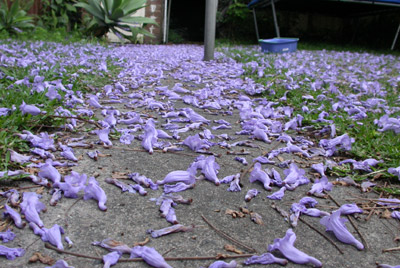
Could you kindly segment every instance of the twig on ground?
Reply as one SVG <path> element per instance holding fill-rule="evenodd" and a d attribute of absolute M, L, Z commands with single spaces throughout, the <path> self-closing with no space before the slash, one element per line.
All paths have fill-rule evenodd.
<path fill-rule="evenodd" d="M 229 236 L 229 235 L 222 231 L 218 229 L 206 219 L 204 215 L 201 215 L 202 219 L 215 231 L 222 236 L 227 239 L 241 247 L 244 248 L 250 252 L 257 252 L 256 250 L 250 247 L 235 239 Z"/>
<path fill-rule="evenodd" d="M 315 231 L 323 237 L 329 242 L 342 254 L 344 254 L 344 252 L 337 246 L 333 240 L 332 240 L 327 236 L 323 233 L 321 232 L 309 223 L 303 219 L 301 218 L 299 218 L 300 221 L 307 225 L 307 226 Z"/>
<path fill-rule="evenodd" d="M 55 118 L 70 119 L 74 119 L 86 122 L 87 123 L 94 124 L 97 128 L 101 129 L 103 128 L 99 123 L 94 120 L 90 120 L 83 118 L 79 116 L 74 117 L 72 116 L 64 116 L 50 115 L 46 115 L 49 117 Z"/>
<path fill-rule="evenodd" d="M 218 254 L 214 256 L 205 256 L 183 257 L 165 257 L 164 259 L 167 261 L 172 261 L 193 260 L 204 260 L 225 259 L 244 258 L 248 258 L 254 256 L 254 254 L 229 255 L 222 254 Z M 51 245 L 52 244 L 45 243 L 45 248 L 53 250 L 59 253 L 66 254 L 78 257 L 90 259 L 98 260 L 102 261 L 102 257 L 98 257 L 77 253 L 59 249 L 58 248 Z M 133 258 L 125 259 L 127 258 L 123 258 L 118 260 L 118 262 L 136 262 L 143 261 L 143 259 L 141 258 Z"/>
<path fill-rule="evenodd" d="M 382 251 L 383 253 L 386 252 L 400 251 L 400 247 L 396 247 L 394 248 L 383 249 Z"/>
<path fill-rule="evenodd" d="M 366 240 L 359 230 L 357 226 L 353 220 L 350 215 L 347 215 L 347 217 L 349 221 L 360 237 L 364 244 L 367 249 L 369 248 L 369 246 Z M 328 197 L 339 207 L 341 206 L 330 194 L 325 192 Z"/>
<path fill-rule="evenodd" d="M 371 217 L 373 215 L 374 211 L 378 204 L 374 204 L 374 206 L 371 210 L 368 215 L 365 219 L 365 221 L 368 221 Z M 382 198 L 383 194 L 383 192 L 381 192 L 379 196 L 379 198 Z M 386 187 L 387 183 L 388 182 L 385 182 L 384 187 Z"/>
<path fill-rule="evenodd" d="M 82 197 L 80 197 L 76 200 L 75 201 L 66 211 L 65 214 L 64 218 L 65 216 L 65 226 L 68 226 L 68 214 L 69 212 L 76 203 L 82 199 Z"/>

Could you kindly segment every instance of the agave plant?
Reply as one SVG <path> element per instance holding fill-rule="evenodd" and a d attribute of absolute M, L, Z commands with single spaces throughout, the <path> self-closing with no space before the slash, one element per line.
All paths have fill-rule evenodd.
<path fill-rule="evenodd" d="M 23 29 L 35 27 L 32 23 L 33 19 L 32 17 L 27 15 L 26 11 L 20 8 L 19 0 L 12 1 L 11 7 L 8 5 L 7 0 L 3 0 L 0 4 L 0 31 L 6 31 L 11 34 L 15 34 L 19 33 L 23 31 Z"/>
<path fill-rule="evenodd" d="M 111 31 L 122 40 L 125 38 L 133 42 L 137 42 L 137 35 L 142 34 L 151 37 L 155 37 L 151 33 L 142 28 L 147 24 L 157 24 L 153 19 L 144 17 L 132 16 L 137 11 L 145 7 L 146 0 L 88 0 L 79 2 L 75 6 L 80 7 L 87 11 L 93 18 L 88 26 L 88 30 L 93 33 L 95 37 L 100 37 Z"/>

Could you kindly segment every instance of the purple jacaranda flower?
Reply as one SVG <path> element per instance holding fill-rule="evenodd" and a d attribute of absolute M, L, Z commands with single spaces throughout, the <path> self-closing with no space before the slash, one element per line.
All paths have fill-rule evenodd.
<path fill-rule="evenodd" d="M 215 185 L 220 185 L 220 182 L 217 176 L 219 168 L 220 168 L 218 164 L 215 160 L 215 158 L 213 155 L 211 156 L 206 157 L 204 164 L 202 166 L 201 171 L 204 175 L 207 180 L 214 182 Z"/>
<path fill-rule="evenodd" d="M 199 114 L 197 113 L 192 109 L 188 107 L 186 108 L 185 108 L 182 110 L 186 113 L 186 117 L 190 119 L 191 122 L 200 122 L 208 124 L 210 123 L 210 120 L 208 120 Z"/>
<path fill-rule="evenodd" d="M 42 197 L 34 192 L 24 192 L 23 195 L 23 200 L 20 204 L 21 212 L 25 215 L 25 219 L 29 222 L 33 222 L 37 224 L 40 228 L 44 226 L 42 221 L 39 216 L 40 211 L 46 211 L 46 206 L 41 202 L 38 200 Z"/>
<path fill-rule="evenodd" d="M 400 199 L 394 198 L 379 198 L 379 200 L 378 204 L 384 206 L 400 206 Z"/>
<path fill-rule="evenodd" d="M 300 213 L 303 214 L 304 214 L 308 216 L 315 217 L 329 216 L 330 214 L 328 212 L 322 211 L 318 209 L 314 208 L 306 208 L 305 210 Z"/>
<path fill-rule="evenodd" d="M 325 172 L 326 168 L 323 163 L 319 163 L 317 164 L 313 164 L 311 165 L 311 169 L 312 169 L 318 172 L 321 176 L 325 176 Z"/>
<path fill-rule="evenodd" d="M 179 192 L 184 191 L 188 189 L 194 188 L 195 184 L 187 184 L 183 182 L 179 182 L 177 183 L 172 185 L 168 184 L 164 184 L 164 193 L 168 194 L 169 193 Z"/>
<path fill-rule="evenodd" d="M 367 192 L 371 189 L 370 188 L 375 186 L 377 184 L 372 182 L 371 182 L 368 180 L 364 180 L 361 184 L 361 188 L 362 192 Z"/>
<path fill-rule="evenodd" d="M 18 201 L 20 197 L 19 192 L 15 189 L 11 189 L 5 192 L 0 192 L 0 195 L 6 198 L 7 198 L 7 202 L 8 202 L 14 207 L 18 206 Z"/>
<path fill-rule="evenodd" d="M 65 236 L 64 239 L 65 242 L 67 242 L 69 248 L 71 248 L 73 245 L 74 244 L 71 239 L 67 236 Z"/>
<path fill-rule="evenodd" d="M 220 183 L 225 183 L 223 184 L 229 183 L 234 179 L 236 175 L 229 175 L 225 177 L 221 180 L 220 179 Z"/>
<path fill-rule="evenodd" d="M 159 207 L 159 209 L 161 213 L 161 217 L 166 217 L 173 205 L 176 205 L 173 200 L 169 198 L 166 198 L 161 201 L 160 209 Z"/>
<path fill-rule="evenodd" d="M 327 177 L 325 176 L 324 176 L 319 179 L 316 179 L 312 187 L 308 192 L 308 194 L 314 195 L 319 197 L 323 197 L 324 195 L 324 191 L 330 191 L 332 190 L 333 184 L 330 182 L 329 182 Z"/>
<path fill-rule="evenodd" d="M 98 157 L 98 155 L 100 152 L 96 150 L 95 151 L 87 152 L 87 154 L 88 156 L 96 161 L 97 161 Z"/>
<path fill-rule="evenodd" d="M 257 189 L 251 189 L 246 193 L 245 197 L 245 201 L 248 202 L 260 193 Z"/>
<path fill-rule="evenodd" d="M 393 211 L 391 214 L 391 216 L 392 218 L 400 220 L 400 211 Z"/>
<path fill-rule="evenodd" d="M 21 111 L 22 115 L 29 114 L 33 115 L 34 116 L 39 115 L 41 112 L 41 110 L 34 105 L 32 105 L 26 104 L 23 100 L 22 103 L 19 107 L 20 111 Z"/>
<path fill-rule="evenodd" d="M 400 119 L 396 118 L 390 117 L 387 114 L 383 116 L 378 120 L 374 120 L 374 123 L 381 127 L 378 131 L 382 132 L 390 130 L 392 130 L 396 133 L 394 134 L 399 134 L 400 132 Z"/>
<path fill-rule="evenodd" d="M 183 145 L 185 145 L 189 147 L 192 150 L 196 152 L 203 149 L 209 149 L 211 144 L 210 142 L 209 142 L 205 139 L 201 139 L 198 133 L 197 135 L 189 136 L 183 141 Z"/>
<path fill-rule="evenodd" d="M 95 108 L 103 108 L 103 107 L 99 102 L 97 96 L 93 95 L 89 97 L 88 102 L 89 105 Z"/>
<path fill-rule="evenodd" d="M 267 196 L 267 198 L 274 200 L 280 200 L 284 197 L 284 193 L 286 189 L 285 187 L 281 187 L 280 190 L 277 191 L 272 194 Z"/>
<path fill-rule="evenodd" d="M 76 268 L 72 266 L 70 266 L 65 260 L 59 259 L 61 260 L 57 260 L 57 262 L 52 266 L 48 266 L 44 268 Z"/>
<path fill-rule="evenodd" d="M 377 268 L 400 268 L 400 265 L 393 266 L 386 264 L 377 264 Z"/>
<path fill-rule="evenodd" d="M 172 224 L 177 224 L 179 223 L 177 219 L 176 212 L 175 214 L 175 209 L 171 206 L 168 211 L 165 217 L 167 221 L 168 222 Z"/>
<path fill-rule="evenodd" d="M 3 213 L 3 217 L 10 216 L 12 220 L 13 220 L 15 225 L 19 228 L 23 228 L 25 225 L 25 223 L 23 223 L 21 217 L 19 213 L 6 204 L 4 204 L 4 207 L 5 209 Z"/>
<path fill-rule="evenodd" d="M 62 197 L 62 191 L 63 190 L 55 188 L 52 194 L 52 196 L 49 202 L 49 203 L 51 206 L 55 206 Z"/>
<path fill-rule="evenodd" d="M 69 160 L 73 161 L 77 161 L 79 160 L 75 157 L 73 149 L 67 146 L 60 143 L 59 144 L 60 147 L 63 151 L 59 154 L 63 157 Z"/>
<path fill-rule="evenodd" d="M 300 153 L 304 156 L 307 157 L 311 157 L 306 150 L 301 149 L 301 148 L 296 145 L 294 145 L 289 142 L 288 142 L 287 146 L 283 148 L 282 149 L 283 152 L 292 153 Z"/>
<path fill-rule="evenodd" d="M 130 184 L 128 185 L 130 186 L 141 195 L 143 196 L 147 195 L 147 191 L 139 184 L 134 184 L 136 185 Z"/>
<path fill-rule="evenodd" d="M 138 173 L 130 173 L 132 174 L 128 174 L 129 179 L 130 178 L 137 183 L 144 186 L 145 187 L 150 188 L 153 190 L 157 190 L 158 188 L 158 184 L 154 183 L 150 178 L 148 178 L 145 176 Z"/>
<path fill-rule="evenodd" d="M 157 230 L 153 230 L 151 229 L 147 230 L 147 233 L 152 234 L 150 235 L 154 238 L 156 238 L 173 233 L 182 232 L 192 231 L 194 228 L 194 226 L 185 226 L 181 224 L 176 224 L 171 226 Z"/>
<path fill-rule="evenodd" d="M 271 179 L 266 172 L 261 169 L 261 164 L 258 162 L 256 162 L 252 171 L 250 174 L 249 179 L 251 183 L 252 183 L 256 181 L 260 181 L 263 185 L 266 190 L 270 190 L 272 189 L 270 185 L 271 183 Z"/>
<path fill-rule="evenodd" d="M 294 247 L 294 243 L 296 239 L 296 235 L 292 229 L 288 229 L 285 236 L 282 238 L 278 238 L 274 240 L 273 244 L 268 246 L 268 251 L 270 252 L 276 250 L 280 251 L 286 258 L 295 263 L 302 264 L 311 264 L 317 267 L 322 267 L 322 263 L 315 258 L 310 256 L 305 253 Z"/>
<path fill-rule="evenodd" d="M 60 182 L 61 180 L 61 176 L 57 169 L 56 169 L 51 163 L 47 162 L 40 168 L 40 172 L 38 174 L 39 177 L 42 178 L 49 179 L 55 183 L 55 184 Z"/>
<path fill-rule="evenodd" d="M 299 185 L 303 184 L 307 184 L 309 182 L 307 178 L 304 176 L 305 172 L 303 169 L 298 168 L 298 167 L 295 163 L 291 163 L 288 170 L 287 168 L 283 171 L 285 176 L 286 176 L 284 180 L 283 181 L 290 191 Z"/>
<path fill-rule="evenodd" d="M 10 241 L 15 240 L 13 239 L 17 236 L 9 229 L 6 229 L 8 230 L 4 232 L 0 232 L 0 240 L 1 240 L 5 243 L 9 242 Z"/>
<path fill-rule="evenodd" d="M 43 234 L 42 232 L 41 237 L 44 242 L 48 242 L 53 245 L 62 250 L 64 249 L 62 242 L 62 240 L 61 235 L 64 234 L 64 229 L 60 226 L 58 224 L 54 224 L 50 229 L 44 228 L 42 228 Z"/>
<path fill-rule="evenodd" d="M 231 181 L 230 186 L 227 190 L 233 192 L 239 192 L 241 191 L 240 180 L 240 173 L 238 173 L 233 177 L 235 178 Z"/>
<path fill-rule="evenodd" d="M 104 191 L 99 185 L 95 178 L 90 176 L 88 185 L 84 188 L 84 193 L 83 199 L 86 200 L 90 199 L 94 199 L 98 201 L 98 205 L 101 210 L 105 211 L 108 209 L 105 205 L 106 201 L 107 201 L 107 197 Z"/>
<path fill-rule="evenodd" d="M 116 185 L 117 187 L 121 188 L 121 191 L 124 192 L 128 191 L 128 192 L 132 193 L 136 193 L 136 191 L 130 185 L 126 184 L 123 182 L 117 179 L 110 178 L 106 178 L 105 181 L 106 182 L 110 184 Z"/>
<path fill-rule="evenodd" d="M 351 148 L 352 143 L 354 143 L 354 138 L 350 138 L 347 133 L 333 139 L 327 140 L 329 139 L 321 139 L 319 144 L 322 148 L 326 150 L 326 152 L 325 156 L 331 156 L 337 151 L 341 149 L 348 150 L 346 151 L 351 150 L 352 146 Z"/>
<path fill-rule="evenodd" d="M 159 253 L 153 248 L 152 248 L 145 246 L 136 246 L 132 248 L 130 258 L 135 258 L 139 257 L 143 259 L 147 264 L 153 267 L 160 268 L 173 268 L 169 265 L 168 265 L 160 253 Z"/>
<path fill-rule="evenodd" d="M 354 203 L 352 204 L 343 204 L 339 209 L 341 215 L 347 215 L 357 213 L 363 213 L 363 210 L 357 206 L 358 205 Z"/>
<path fill-rule="evenodd" d="M 38 226 L 38 225 L 33 222 L 31 222 L 30 221 L 29 226 L 33 231 L 35 235 L 42 236 L 44 234 L 44 230 Z"/>
<path fill-rule="evenodd" d="M 12 109 L 1 107 L 0 108 L 0 116 L 6 116 L 10 114 L 11 110 Z"/>
<path fill-rule="evenodd" d="M 381 159 L 380 161 L 370 158 L 372 159 L 367 159 L 362 161 L 358 161 L 351 159 L 347 159 L 340 162 L 339 161 L 339 165 L 350 163 L 353 165 L 353 169 L 358 170 L 360 170 L 369 172 L 373 171 L 371 169 L 371 167 L 377 166 L 376 165 L 383 162 Z"/>
<path fill-rule="evenodd" d="M 271 175 L 271 179 L 274 185 L 278 186 L 279 187 L 284 186 L 284 184 L 281 178 L 281 177 L 280 173 L 273 168 L 270 171 L 270 173 L 266 170 L 268 175 L 269 174 L 272 174 Z"/>
<path fill-rule="evenodd" d="M 151 154 L 153 153 L 153 148 L 158 139 L 158 133 L 154 125 L 154 121 L 149 119 L 144 127 L 144 132 L 142 140 L 142 147 L 146 150 Z"/>
<path fill-rule="evenodd" d="M 332 231 L 338 239 L 339 240 L 344 243 L 349 244 L 356 246 L 357 249 L 361 250 L 365 249 L 362 243 L 355 239 L 353 235 L 348 231 L 345 225 L 346 219 L 342 218 L 340 218 L 341 212 L 340 210 L 335 210 L 330 216 L 326 216 L 321 219 L 320 222 L 322 224 L 326 227 L 326 231 Z"/>
<path fill-rule="evenodd" d="M 109 128 L 105 128 L 103 129 L 94 131 L 98 136 L 100 140 L 100 141 L 104 143 L 104 145 L 108 146 L 112 146 L 112 142 L 109 140 L 109 136 L 110 130 Z"/>
<path fill-rule="evenodd" d="M 20 154 L 10 149 L 7 150 L 10 152 L 10 160 L 14 162 L 16 162 L 22 164 L 29 162 L 32 158 L 33 156 L 30 155 L 28 156 Z"/>
<path fill-rule="evenodd" d="M 299 204 L 300 204 L 306 207 L 315 207 L 318 203 L 314 198 L 310 197 L 304 197 L 300 199 Z"/>
<path fill-rule="evenodd" d="M 388 169 L 388 173 L 392 174 L 398 177 L 400 181 L 400 166 L 396 168 L 394 168 L 392 167 Z"/>
<path fill-rule="evenodd" d="M 236 268 L 237 266 L 237 264 L 235 260 L 233 260 L 230 262 L 229 263 L 219 260 L 220 261 L 216 261 L 209 266 L 207 267 L 210 268 Z"/>
<path fill-rule="evenodd" d="M 103 268 L 108 268 L 116 264 L 121 256 L 121 254 L 119 252 L 115 251 L 113 252 L 111 252 L 103 256 L 103 261 L 104 265 Z"/>
<path fill-rule="evenodd" d="M 51 153 L 45 150 L 38 148 L 34 148 L 29 151 L 36 155 L 39 155 L 41 158 L 46 159 L 48 158 L 55 159 L 54 155 Z"/>
<path fill-rule="evenodd" d="M 252 138 L 263 141 L 267 143 L 271 143 L 271 140 L 269 140 L 268 136 L 265 131 L 259 128 L 255 128 L 252 133 L 251 139 Z"/>
<path fill-rule="evenodd" d="M 286 131 L 290 129 L 295 129 L 293 130 L 297 129 L 298 125 L 298 122 L 297 117 L 295 117 L 293 118 L 284 125 L 284 131 Z"/>
<path fill-rule="evenodd" d="M 93 242 L 92 245 L 96 245 L 104 248 L 110 251 L 115 251 L 121 254 L 130 254 L 131 252 L 131 247 L 121 242 L 114 240 L 110 238 L 108 238 L 101 241 L 102 242 L 97 241 Z"/>
<path fill-rule="evenodd" d="M 1 245 L 0 246 L 0 255 L 6 256 L 6 258 L 10 260 L 14 260 L 16 257 L 20 257 L 24 255 L 25 254 L 25 250 L 22 248 L 9 248 L 5 246 Z"/>
<path fill-rule="evenodd" d="M 188 185 L 192 185 L 195 184 L 196 180 L 196 178 L 193 173 L 195 173 L 190 169 L 186 170 L 188 171 L 179 170 L 173 171 L 167 174 L 165 178 L 156 182 L 159 185 L 170 183 L 182 182 Z"/>
<path fill-rule="evenodd" d="M 241 163 L 246 166 L 247 164 L 248 166 L 248 163 L 246 159 L 247 158 L 241 157 L 236 157 L 233 159 Z"/>
<path fill-rule="evenodd" d="M 80 174 L 77 172 L 73 171 L 72 170 L 70 175 L 65 176 L 64 180 L 65 182 L 54 183 L 53 187 L 57 187 L 61 189 L 64 193 L 64 196 L 70 198 L 78 198 L 78 193 L 85 188 L 85 185 L 87 181 L 87 175 L 85 174 Z"/>
<path fill-rule="evenodd" d="M 247 259 L 244 263 L 245 265 L 260 264 L 264 264 L 264 265 L 276 263 L 284 266 L 287 265 L 288 261 L 286 259 L 278 258 L 273 255 L 270 253 L 265 253 L 259 256 L 255 255 Z"/>
<path fill-rule="evenodd" d="M 46 94 L 44 95 L 47 97 L 51 100 L 52 100 L 56 99 L 61 100 L 61 96 L 58 92 L 54 86 L 50 86 L 52 87 L 49 87 Z"/>
<path fill-rule="evenodd" d="M 256 161 L 262 164 L 275 164 L 275 162 L 266 157 L 262 156 L 260 156 L 255 158 L 254 157 L 253 162 L 257 162 Z"/>

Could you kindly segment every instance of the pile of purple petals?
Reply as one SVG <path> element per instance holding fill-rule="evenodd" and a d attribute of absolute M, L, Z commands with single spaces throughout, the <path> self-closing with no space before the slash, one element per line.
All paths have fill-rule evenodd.
<path fill-rule="evenodd" d="M 31 146 L 31 154 L 21 154 L 10 149 L 11 161 L 38 169 L 37 174 L 30 174 L 22 170 L 9 170 L 0 172 L 0 176 L 26 175 L 33 183 L 47 187 L 52 197 L 48 204 L 41 203 L 41 196 L 33 192 L 19 192 L 14 189 L 0 193 L 6 199 L 3 215 L 11 218 L 17 228 L 29 227 L 36 236 L 60 249 L 72 243 L 62 227 L 56 224 L 51 226 L 39 218 L 42 212 L 66 198 L 94 199 L 100 211 L 107 211 L 107 197 L 103 189 L 105 182 L 119 187 L 121 191 L 146 196 L 147 191 L 160 191 L 160 197 L 154 200 L 159 208 L 160 217 L 165 218 L 168 226 L 160 230 L 148 230 L 154 238 L 172 233 L 190 231 L 193 227 L 180 224 L 175 212 L 176 206 L 190 205 L 191 200 L 186 200 L 176 193 L 192 189 L 201 178 L 216 185 L 229 184 L 228 191 L 240 192 L 243 184 L 255 188 L 241 195 L 247 202 L 261 194 L 273 200 L 282 200 L 286 191 L 293 191 L 300 186 L 317 198 L 334 189 L 324 172 L 333 165 L 330 157 L 351 149 L 355 140 L 346 133 L 338 136 L 334 124 L 325 118 L 330 113 L 344 111 L 356 122 L 372 113 L 387 113 L 375 122 L 377 131 L 393 131 L 400 134 L 400 118 L 394 115 L 400 108 L 390 107 L 384 97 L 386 93 L 382 80 L 395 88 L 400 80 L 400 68 L 396 57 L 343 52 L 305 51 L 274 56 L 273 60 L 262 54 L 258 54 L 260 60 L 245 64 L 239 63 L 222 53 L 216 53 L 216 61 L 203 62 L 203 47 L 194 45 L 158 46 L 153 45 L 104 47 L 97 45 L 64 45 L 52 43 L 36 42 L 30 44 L 12 43 L 0 45 L 0 64 L 5 67 L 28 68 L 27 77 L 4 77 L 15 82 L 7 90 L 13 90 L 13 85 L 23 84 L 33 92 L 43 93 L 48 99 L 59 99 L 63 103 L 55 111 L 55 115 L 69 117 L 65 126 L 69 131 L 77 128 L 79 116 L 100 115 L 99 127 L 86 136 L 63 139 L 53 133 L 23 131 L 17 135 Z M 170 171 L 163 178 L 156 180 L 139 173 L 130 174 L 129 184 L 119 179 L 99 178 L 73 171 L 63 177 L 58 168 L 80 165 L 75 150 L 126 145 L 142 148 L 150 154 L 161 152 L 189 150 L 200 155 L 185 169 Z M 295 227 L 298 219 L 304 215 L 321 218 L 321 223 L 341 241 L 362 250 L 363 246 L 347 229 L 341 216 L 351 213 L 360 213 L 360 209 L 350 206 L 330 213 L 313 208 L 318 202 L 310 196 L 292 204 L 289 217 L 291 225 Z M 304 137 L 295 135 L 297 130 L 303 130 L 303 117 L 284 103 L 286 94 L 300 85 L 308 85 L 311 91 L 324 89 L 318 97 L 304 96 L 303 111 L 319 114 L 317 121 L 324 126 L 323 130 L 330 135 L 316 144 Z M 141 257 L 152 267 L 170 267 L 154 248 L 140 246 L 132 248 L 105 240 L 96 244 L 112 251 L 103 258 L 105 268 L 114 265 L 123 254 L 130 254 L 131 258 Z M 238 167 L 238 172 L 222 178 L 218 157 L 212 153 L 213 146 L 230 150 L 243 146 L 254 147 L 266 146 L 277 140 L 281 146 L 265 155 L 260 155 L 251 160 L 245 157 L 232 157 L 232 163 Z M 280 251 L 283 256 L 292 262 L 322 267 L 322 262 L 293 247 L 296 236 L 292 229 L 288 229 L 284 237 L 275 240 L 268 248 L 269 252 Z M 122 69 L 115 82 L 88 94 L 75 89 L 73 81 L 83 74 L 108 75 L 108 60 Z M 278 161 L 279 157 L 294 153 L 306 159 L 321 155 L 328 160 L 311 168 L 320 175 L 311 183 L 312 174 L 292 161 Z M 0 107 L 0 116 L 8 116 L 12 113 L 30 114 L 38 117 L 43 113 L 36 103 L 23 103 L 16 107 Z M 274 68 L 277 74 L 284 74 L 286 79 L 260 84 L 242 75 L 251 72 L 263 77 L 265 68 Z M 267 253 L 246 260 L 245 265 L 276 263 L 285 265 L 288 261 Z M 275 94 L 273 89 L 276 83 L 288 89 L 280 103 L 251 96 L 260 93 Z M 372 159 L 358 161 L 349 159 L 335 165 L 349 163 L 356 169 L 368 172 L 382 161 Z M 0 247 L 0 254 L 12 259 L 23 255 L 24 249 Z M 66 78 L 64 84 L 60 79 L 45 80 L 40 71 L 53 69 Z M 229 120 L 234 113 L 240 116 L 240 131 L 233 134 L 224 133 L 236 123 Z M 255 163 L 247 178 L 241 178 L 240 169 L 249 163 Z M 102 150 L 90 149 L 84 156 L 96 161 Z M 318 102 L 329 98 L 333 104 L 332 111 L 326 111 Z M 236 261 L 228 263 L 219 261 L 208 267 L 236 267 Z M 388 172 L 400 178 L 400 167 L 391 167 Z M 213 121 L 207 118 L 208 112 L 225 119 Z M 162 83 L 166 79 L 175 79 L 175 84 L 167 87 Z M 0 235 L 4 242 L 12 240 L 10 235 Z M 352 94 L 341 92 L 342 87 L 350 87 Z M 68 73 L 66 68 L 77 67 L 76 73 Z M 158 114 L 157 120 L 149 116 L 149 112 Z M 111 138 L 114 133 L 121 134 L 119 139 Z M 178 108 L 178 104 L 184 103 L 186 108 Z"/>

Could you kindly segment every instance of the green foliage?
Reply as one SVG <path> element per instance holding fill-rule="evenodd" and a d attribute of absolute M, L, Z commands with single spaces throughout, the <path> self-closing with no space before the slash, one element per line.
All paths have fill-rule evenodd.
<path fill-rule="evenodd" d="M 76 7 L 73 5 L 77 2 L 74 0 L 42 0 L 42 14 L 40 15 L 38 24 L 43 27 L 49 29 L 65 28 L 69 31 L 77 26 L 80 22 L 80 13 L 78 13 Z"/>
<path fill-rule="evenodd" d="M 33 19 L 31 16 L 28 16 L 25 10 L 21 9 L 19 2 L 19 0 L 12 1 L 10 7 L 7 3 L 7 0 L 3 0 L 0 4 L 0 32 L 4 31 L 9 34 L 14 35 L 20 33 L 25 29 L 35 27 L 32 23 Z M 29 3 L 27 6 L 29 7 Z"/>
<path fill-rule="evenodd" d="M 139 10 L 145 7 L 144 5 L 147 0 L 102 0 L 98 1 L 94 0 L 90 0 L 86 1 L 81 1 L 74 6 L 80 7 L 86 10 L 93 17 L 88 26 L 88 31 L 97 37 L 101 37 L 111 31 L 123 41 L 126 39 L 136 43 L 138 34 L 142 34 L 151 37 L 155 37 L 149 32 L 142 27 L 148 24 L 157 24 L 153 19 L 149 18 L 136 16 L 134 18 L 132 15 Z"/>

